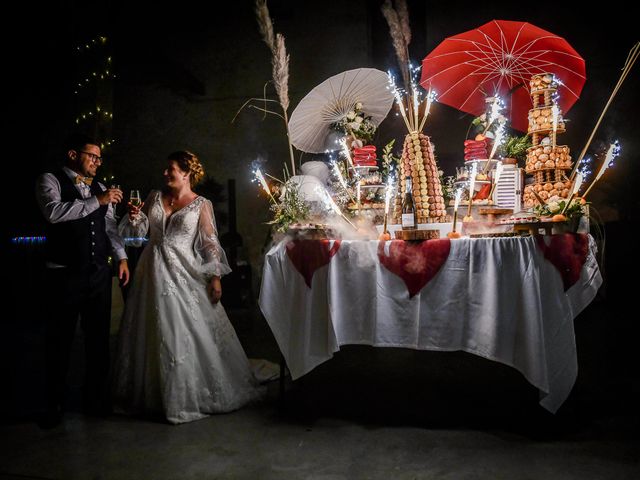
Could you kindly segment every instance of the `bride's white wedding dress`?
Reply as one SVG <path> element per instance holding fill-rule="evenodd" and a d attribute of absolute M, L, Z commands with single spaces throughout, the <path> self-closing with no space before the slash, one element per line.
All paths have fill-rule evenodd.
<path fill-rule="evenodd" d="M 263 392 L 252 374 L 248 360 L 222 305 L 212 305 L 206 293 L 207 280 L 213 275 L 221 276 L 231 271 L 218 241 L 212 204 L 200 195 L 191 203 L 167 217 L 161 201 L 161 192 L 153 191 L 147 200 L 148 216 L 143 213 L 132 223 L 126 217 L 120 225 L 121 234 L 142 237 L 149 229 L 150 239 L 138 262 L 121 323 L 115 369 L 115 401 L 129 411 L 148 412 L 163 412 L 170 423 L 192 422 L 213 413 L 232 411 L 259 397 Z"/>

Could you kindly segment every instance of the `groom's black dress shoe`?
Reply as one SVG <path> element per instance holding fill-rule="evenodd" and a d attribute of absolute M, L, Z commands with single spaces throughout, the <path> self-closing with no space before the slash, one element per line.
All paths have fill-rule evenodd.
<path fill-rule="evenodd" d="M 49 430 L 54 428 L 61 424 L 63 416 L 62 412 L 59 410 L 48 410 L 39 417 L 37 424 L 42 429 Z"/>

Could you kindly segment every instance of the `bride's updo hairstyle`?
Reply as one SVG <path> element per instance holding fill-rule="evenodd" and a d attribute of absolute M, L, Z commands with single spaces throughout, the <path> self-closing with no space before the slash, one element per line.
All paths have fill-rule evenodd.
<path fill-rule="evenodd" d="M 192 188 L 199 183 L 205 174 L 204 169 L 200 161 L 196 155 L 187 151 L 177 151 L 172 153 L 168 156 L 168 160 L 176 162 L 181 170 L 190 174 L 190 184 Z"/>

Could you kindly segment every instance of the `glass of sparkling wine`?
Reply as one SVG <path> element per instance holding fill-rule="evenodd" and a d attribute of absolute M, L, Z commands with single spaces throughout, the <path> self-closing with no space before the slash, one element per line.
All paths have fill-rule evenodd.
<path fill-rule="evenodd" d="M 111 184 L 110 187 L 112 189 L 116 189 L 121 190 L 121 188 L 119 184 Z M 117 202 L 112 202 L 112 206 L 115 211 L 116 205 L 117 207 Z"/>
<path fill-rule="evenodd" d="M 140 208 L 142 202 L 141 201 L 139 190 L 131 190 L 130 193 L 129 199 L 129 203 L 134 207 Z"/>

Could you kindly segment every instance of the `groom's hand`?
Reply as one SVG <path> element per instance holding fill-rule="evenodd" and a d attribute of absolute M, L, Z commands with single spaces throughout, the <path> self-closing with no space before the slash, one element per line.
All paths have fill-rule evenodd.
<path fill-rule="evenodd" d="M 122 286 L 126 286 L 129 282 L 130 274 L 128 267 L 128 263 L 126 259 L 122 259 L 119 263 L 118 268 L 118 277 L 120 281 L 120 285 Z"/>
<path fill-rule="evenodd" d="M 100 205 L 107 205 L 110 203 L 120 203 L 122 200 L 122 190 L 111 188 L 106 190 L 101 193 L 96 195 Z"/>

